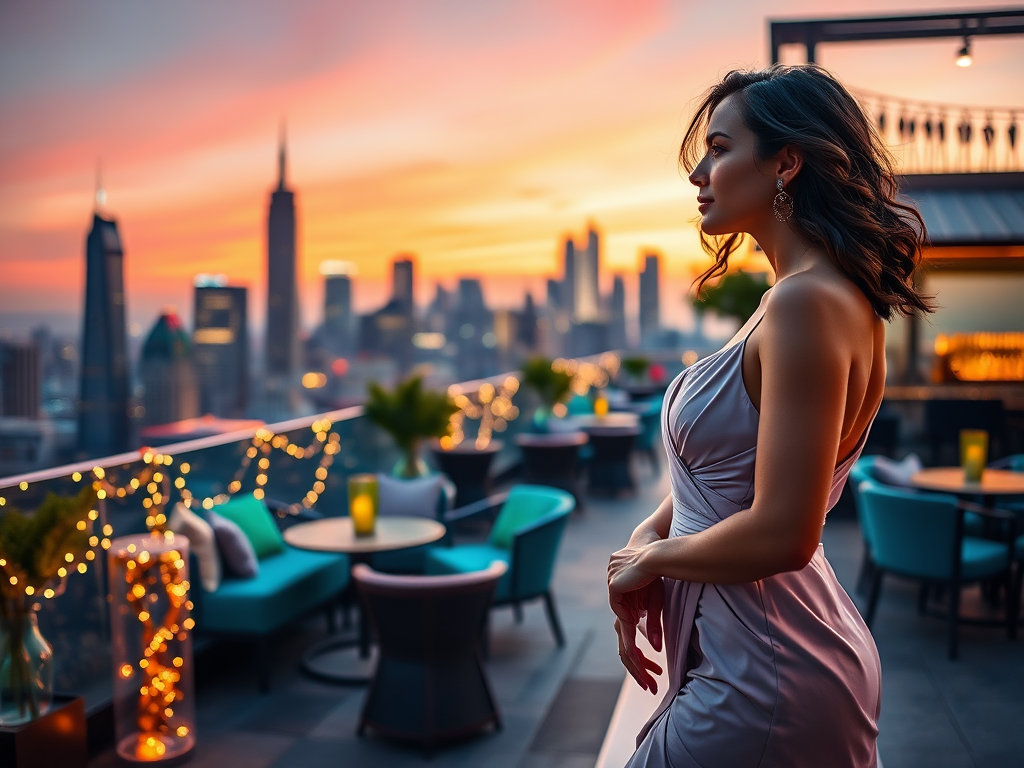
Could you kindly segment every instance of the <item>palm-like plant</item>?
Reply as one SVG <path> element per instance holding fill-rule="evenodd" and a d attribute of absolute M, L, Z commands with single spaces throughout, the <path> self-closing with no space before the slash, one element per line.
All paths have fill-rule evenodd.
<path fill-rule="evenodd" d="M 404 462 L 400 462 L 402 476 L 409 477 L 419 474 L 419 448 L 422 440 L 435 437 L 444 437 L 450 433 L 450 417 L 460 410 L 446 392 L 424 390 L 422 376 L 413 376 L 395 386 L 393 390 L 388 390 L 376 383 L 370 383 L 368 390 L 368 398 L 364 405 L 364 413 L 374 423 L 389 433 L 403 454 Z"/>
<path fill-rule="evenodd" d="M 81 562 L 89 544 L 89 513 L 98 498 L 96 492 L 90 485 L 73 498 L 49 493 L 35 513 L 27 515 L 16 509 L 8 510 L 0 519 L 0 628 L 3 642 L 0 654 L 0 685 L 12 701 L 3 701 L 5 711 L 9 710 L 15 722 L 33 719 L 39 716 L 49 693 L 48 684 L 37 679 L 39 659 L 32 659 L 25 641 L 30 627 L 37 633 L 34 612 L 36 595 L 55 596 L 63 591 L 65 580 L 75 561 Z M 42 638 L 37 636 L 42 648 L 44 666 L 48 668 L 52 651 Z"/>
<path fill-rule="evenodd" d="M 627 374 L 632 381 L 640 381 L 650 366 L 650 361 L 645 357 L 637 356 L 623 358 L 621 362 L 621 367 Z"/>
<path fill-rule="evenodd" d="M 573 375 L 563 369 L 556 370 L 550 360 L 540 356 L 530 358 L 522 367 L 522 382 L 524 386 L 534 391 L 541 402 L 533 416 L 534 429 L 544 432 L 548 429 L 548 417 L 555 406 L 566 399 L 571 390 Z"/>
<path fill-rule="evenodd" d="M 739 271 L 724 276 L 713 285 L 704 289 L 701 294 L 693 299 L 693 306 L 699 314 L 711 309 L 723 317 L 735 317 L 742 325 L 753 315 L 760 303 L 762 296 L 769 288 L 767 276 L 759 273 L 755 274 Z"/>

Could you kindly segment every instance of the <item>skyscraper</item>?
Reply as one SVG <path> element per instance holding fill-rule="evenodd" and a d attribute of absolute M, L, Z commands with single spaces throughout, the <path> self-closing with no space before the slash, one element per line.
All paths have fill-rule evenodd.
<path fill-rule="evenodd" d="M 659 300 L 659 256 L 655 254 L 646 254 L 644 258 L 644 270 L 640 273 L 639 284 L 639 325 L 641 346 L 648 347 L 655 345 L 657 336 L 660 329 Z"/>
<path fill-rule="evenodd" d="M 90 457 L 113 455 L 129 449 L 130 429 L 128 408 L 129 388 L 126 347 L 125 299 L 123 281 L 123 253 L 116 222 L 103 217 L 97 209 L 86 242 L 86 288 L 79 395 L 78 434 L 77 438 L 79 450 Z M 101 188 L 97 193 L 97 203 L 102 205 L 104 192 Z"/>
<path fill-rule="evenodd" d="M 349 262 L 339 261 L 325 261 L 320 264 L 320 271 L 324 278 L 325 299 L 322 332 L 323 344 L 335 355 L 344 356 L 352 353 L 355 341 L 354 317 L 352 311 L 352 276 L 355 272 L 355 265 Z"/>
<path fill-rule="evenodd" d="M 299 316 L 298 311 L 295 210 L 293 192 L 286 187 L 286 148 L 282 132 L 279 154 L 279 184 L 272 194 L 268 220 L 267 265 L 268 292 L 265 364 L 268 390 L 281 393 L 290 389 L 297 362 L 298 344 L 297 338 Z"/>
<path fill-rule="evenodd" d="M 0 344 L 0 387 L 2 394 L 0 401 L 0 416 L 15 417 L 40 418 L 42 385 L 41 374 L 42 370 L 40 348 L 35 342 L 22 343 L 4 342 Z"/>
<path fill-rule="evenodd" d="M 192 362 L 188 336 L 173 308 L 166 308 L 156 322 L 143 345 L 140 363 L 140 376 L 144 389 L 144 425 L 166 424 L 195 417 L 199 416 L 199 390 L 195 369 Z"/>
<path fill-rule="evenodd" d="M 564 243 L 562 287 L 558 294 L 559 302 L 559 308 L 567 312 L 570 317 L 574 313 L 574 308 L 576 277 L 576 252 L 574 240 L 571 236 L 567 236 Z"/>
<path fill-rule="evenodd" d="M 616 274 L 614 277 L 609 310 L 609 344 L 612 349 L 623 349 L 627 347 L 627 340 L 625 310 L 625 295 L 624 280 L 622 275 Z"/>
<path fill-rule="evenodd" d="M 414 307 L 414 263 L 410 257 L 396 258 L 393 264 L 393 301 L 405 308 L 411 313 Z"/>
<path fill-rule="evenodd" d="M 192 356 L 199 387 L 199 407 L 201 412 L 224 418 L 239 418 L 245 415 L 248 403 L 249 375 L 249 362 L 247 316 L 247 288 L 228 286 L 225 276 L 198 275 L 195 280 L 194 301 L 194 324 Z"/>

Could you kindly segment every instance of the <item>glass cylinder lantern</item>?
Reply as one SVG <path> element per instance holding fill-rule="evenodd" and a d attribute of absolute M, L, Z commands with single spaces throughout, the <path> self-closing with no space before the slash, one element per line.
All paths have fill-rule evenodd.
<path fill-rule="evenodd" d="M 357 474 L 349 477 L 348 481 L 349 503 L 349 511 L 355 536 L 369 536 L 374 534 L 379 502 L 379 495 L 378 480 L 376 474 Z"/>
<path fill-rule="evenodd" d="M 116 748 L 119 757 L 130 762 L 156 762 L 180 757 L 194 747 L 195 704 L 193 694 L 192 619 L 188 577 L 189 543 L 186 537 L 168 532 L 115 538 L 108 551 L 111 631 L 114 671 L 114 705 Z"/>
<path fill-rule="evenodd" d="M 965 474 L 965 482 L 977 483 L 981 481 L 987 461 L 988 447 L 988 433 L 984 430 L 966 429 L 960 431 L 960 450 L 961 464 Z"/>

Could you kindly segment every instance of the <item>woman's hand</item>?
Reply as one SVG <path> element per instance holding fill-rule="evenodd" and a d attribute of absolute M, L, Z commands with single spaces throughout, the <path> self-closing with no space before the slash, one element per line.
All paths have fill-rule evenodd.
<path fill-rule="evenodd" d="M 638 627 L 656 651 L 660 651 L 662 646 L 662 631 L 661 618 L 664 599 L 662 579 L 644 573 L 639 565 L 642 547 L 633 546 L 632 541 L 630 546 L 613 554 L 608 567 L 609 600 L 616 617 L 614 626 L 617 634 L 620 660 L 637 683 L 646 690 L 657 693 L 657 683 L 652 673 L 661 675 L 662 669 L 658 664 L 644 655 L 636 646 L 635 638 Z"/>

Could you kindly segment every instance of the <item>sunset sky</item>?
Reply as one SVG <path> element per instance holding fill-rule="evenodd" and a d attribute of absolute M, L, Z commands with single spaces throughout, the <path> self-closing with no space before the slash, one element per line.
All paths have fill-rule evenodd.
<path fill-rule="evenodd" d="M 357 310 L 366 311 L 382 301 L 393 255 L 416 254 L 419 302 L 429 300 L 436 280 L 451 284 L 456 275 L 485 276 L 487 297 L 495 306 L 517 303 L 525 286 L 539 299 L 543 278 L 558 274 L 560 241 L 567 232 L 582 236 L 590 219 L 603 231 L 605 277 L 617 269 L 634 274 L 641 248 L 662 252 L 677 300 L 702 259 L 694 226 L 695 192 L 676 167 L 676 150 L 695 98 L 729 68 L 767 65 L 767 18 L 817 16 L 822 6 L 810 0 L 685 2 L 574 0 L 499 2 L 475 0 L 371 3 L 261 0 L 163 3 L 6 0 L 0 7 L 0 327 L 13 318 L 77 320 L 81 312 L 85 235 L 90 222 L 98 161 L 108 196 L 107 211 L 118 219 L 125 248 L 129 317 L 147 328 L 162 305 L 175 304 L 189 318 L 192 278 L 198 272 L 220 272 L 249 287 L 254 322 L 262 324 L 265 216 L 275 171 L 279 125 L 286 119 L 290 185 L 297 191 L 300 265 L 305 324 L 319 323 L 321 294 L 317 265 L 328 258 L 357 262 Z M 1024 102 L 1024 38 L 975 38 L 973 67 L 954 67 L 955 40 L 822 46 L 818 58 L 852 88 L 957 104 L 1019 106 Z M 836 0 L 828 15 L 858 15 L 990 7 L 989 3 L 906 0 L 894 9 L 889 0 Z M 783 57 L 796 62 L 803 53 L 793 49 Z"/>

